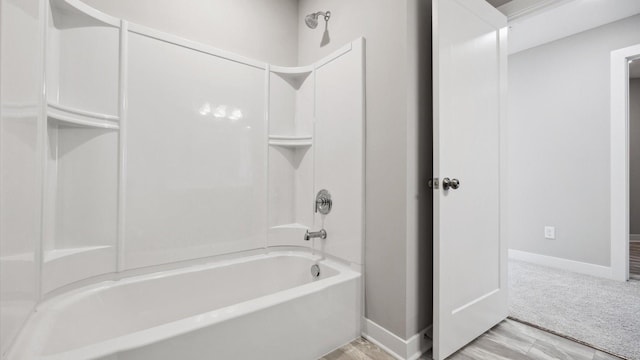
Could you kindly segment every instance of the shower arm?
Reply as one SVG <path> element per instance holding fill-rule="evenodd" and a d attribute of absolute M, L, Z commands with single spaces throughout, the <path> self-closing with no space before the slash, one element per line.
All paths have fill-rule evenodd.
<path fill-rule="evenodd" d="M 325 21 L 328 22 L 331 16 L 331 12 L 330 11 L 322 12 L 320 11 L 313 14 L 316 18 L 319 16 L 323 16 Z"/>

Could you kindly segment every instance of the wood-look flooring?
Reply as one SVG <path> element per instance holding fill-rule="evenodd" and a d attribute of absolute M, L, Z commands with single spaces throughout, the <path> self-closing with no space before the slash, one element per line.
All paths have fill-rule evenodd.
<path fill-rule="evenodd" d="M 630 258 L 629 267 L 630 275 L 635 278 L 640 278 L 640 242 L 630 242 Z"/>
<path fill-rule="evenodd" d="M 549 333 L 513 320 L 507 319 L 499 324 L 447 359 L 454 360 L 548 360 L 552 359 L 565 360 L 621 360 L 619 358 L 567 339 Z M 324 356 L 319 360 L 394 360 L 395 358 L 365 339 L 360 338 Z M 420 359 L 431 359 L 431 351 L 423 355 Z"/>

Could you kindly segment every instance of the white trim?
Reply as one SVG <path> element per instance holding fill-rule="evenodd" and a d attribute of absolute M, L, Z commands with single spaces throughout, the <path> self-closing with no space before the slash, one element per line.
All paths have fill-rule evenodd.
<path fill-rule="evenodd" d="M 362 336 L 387 352 L 396 359 L 401 360 L 417 360 L 421 355 L 432 347 L 432 339 L 426 338 L 425 334 L 431 330 L 431 326 L 424 329 L 407 340 L 402 339 L 376 323 L 364 317 L 362 323 Z"/>
<path fill-rule="evenodd" d="M 129 24 L 126 20 L 121 20 L 119 38 L 119 108 L 118 112 L 119 118 L 118 151 L 118 186 L 117 219 L 117 247 L 115 267 L 117 272 L 121 272 L 125 270 L 125 241 L 126 233 L 125 229 L 126 217 L 126 203 L 127 145 L 126 129 L 128 114 L 128 74 L 129 64 L 128 60 L 129 56 Z"/>
<path fill-rule="evenodd" d="M 640 242 L 640 234 L 631 234 L 629 237 L 630 242 Z"/>
<path fill-rule="evenodd" d="M 357 43 L 360 46 L 363 42 L 364 38 L 360 37 L 352 42 L 345 45 L 326 56 L 319 61 L 316 62 L 313 66 L 315 71 L 352 50 L 353 46 Z"/>
<path fill-rule="evenodd" d="M 48 28 L 52 17 L 51 10 L 46 1 L 39 1 L 39 8 L 42 17 L 39 21 L 39 30 L 41 38 L 39 40 L 39 65 L 40 67 L 38 83 L 42 85 L 38 101 L 39 112 L 38 125 L 38 149 L 39 157 L 37 165 L 40 169 L 39 179 L 40 183 L 40 199 L 38 239 L 35 245 L 35 249 L 36 292 L 37 296 L 36 306 L 43 298 L 44 255 L 45 241 L 50 235 L 50 229 L 48 225 L 50 214 L 48 213 L 50 201 L 49 190 L 48 192 L 49 177 L 48 173 L 50 165 L 48 151 L 49 142 L 48 131 L 47 106 L 48 91 L 47 86 L 47 60 L 50 55 L 47 50 L 48 46 Z"/>
<path fill-rule="evenodd" d="M 610 87 L 611 95 L 610 144 L 611 148 L 610 155 L 610 188 L 611 258 L 613 278 L 620 281 L 626 281 L 629 277 L 629 142 L 628 119 L 628 61 L 640 57 L 640 44 L 611 52 L 611 83 Z"/>
<path fill-rule="evenodd" d="M 610 267 L 571 260 L 567 259 L 543 255 L 522 251 L 511 249 L 509 249 L 509 259 L 519 260 L 535 264 L 573 272 L 603 278 L 614 279 L 613 273 L 613 269 Z"/>
<path fill-rule="evenodd" d="M 271 101 L 270 92 L 271 83 L 270 79 L 271 75 L 271 65 L 267 63 L 265 65 L 265 76 L 264 89 L 265 93 L 264 106 L 264 125 L 263 138 L 268 140 L 264 143 L 265 150 L 263 160 L 264 161 L 262 170 L 264 173 L 266 181 L 263 183 L 265 193 L 264 194 L 265 208 L 265 213 L 266 219 L 270 219 L 269 196 L 270 181 L 269 178 L 269 162 L 271 150 L 268 143 L 270 120 L 270 105 Z M 269 237 L 270 227 L 266 226 L 264 230 L 263 248 L 267 248 L 269 245 Z"/>

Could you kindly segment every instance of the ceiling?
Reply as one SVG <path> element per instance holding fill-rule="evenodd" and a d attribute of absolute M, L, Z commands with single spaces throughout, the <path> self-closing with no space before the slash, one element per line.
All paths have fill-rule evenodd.
<path fill-rule="evenodd" d="M 509 53 L 514 53 L 605 24 L 640 13 L 640 0 L 617 0 L 617 3 L 613 3 L 609 0 L 485 0 L 502 12 L 508 17 L 510 26 L 509 45 Z M 637 59 L 629 64 L 629 78 L 640 78 L 640 59 Z"/>
<path fill-rule="evenodd" d="M 548 7 L 555 6 L 560 2 L 572 1 L 570 0 L 485 0 L 490 4 L 495 7 L 509 18 L 509 20 L 526 15 L 530 13 L 538 11 Z"/>
<path fill-rule="evenodd" d="M 501 6 L 497 9 L 506 14 L 509 20 L 509 53 L 511 54 L 566 37 L 640 13 L 640 0 L 513 0 Z"/>

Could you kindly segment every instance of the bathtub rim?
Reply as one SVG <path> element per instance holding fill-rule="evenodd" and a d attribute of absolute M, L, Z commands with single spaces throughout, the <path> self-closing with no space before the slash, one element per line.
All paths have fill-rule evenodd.
<path fill-rule="evenodd" d="M 39 305 L 16 341 L 6 354 L 9 360 L 18 354 L 18 359 L 60 360 L 79 359 L 95 359 L 142 347 L 195 331 L 270 307 L 285 303 L 294 299 L 319 292 L 327 288 L 359 278 L 362 283 L 363 277 L 358 265 L 348 263 L 340 259 L 327 257 L 319 254 L 313 254 L 310 250 L 292 247 L 268 248 L 261 251 L 251 251 L 232 254 L 233 256 L 183 266 L 175 268 L 122 277 L 118 279 L 109 279 L 76 288 L 48 299 Z M 41 355 L 45 342 L 30 339 L 30 335 L 47 335 L 48 331 L 37 332 L 31 331 L 42 326 L 50 326 L 50 322 L 55 320 L 55 315 L 62 307 L 69 306 L 80 298 L 91 296 L 97 292 L 108 291 L 108 289 L 167 277 L 181 275 L 260 260 L 291 256 L 303 258 L 316 262 L 336 270 L 338 273 L 329 277 L 247 300 L 234 304 L 148 328 L 136 331 L 67 351 Z M 39 345 L 35 351 L 30 351 L 29 345 L 35 344 Z M 38 312 L 42 318 L 36 318 Z M 362 292 L 362 286 L 357 287 Z"/>
<path fill-rule="evenodd" d="M 113 272 L 99 275 L 80 280 L 57 288 L 43 295 L 41 301 L 38 306 L 61 296 L 72 293 L 79 289 L 85 289 L 94 285 L 106 282 L 116 281 L 120 281 L 128 278 L 151 274 L 188 268 L 195 266 L 210 264 L 216 262 L 227 261 L 250 256 L 261 255 L 277 252 L 287 252 L 304 253 L 320 257 L 331 260 L 348 267 L 362 274 L 364 273 L 364 264 L 350 262 L 342 258 L 325 253 L 319 250 L 304 246 L 288 245 L 270 246 L 204 257 L 179 261 L 163 264 L 142 267 L 129 269 L 118 272 Z"/>

